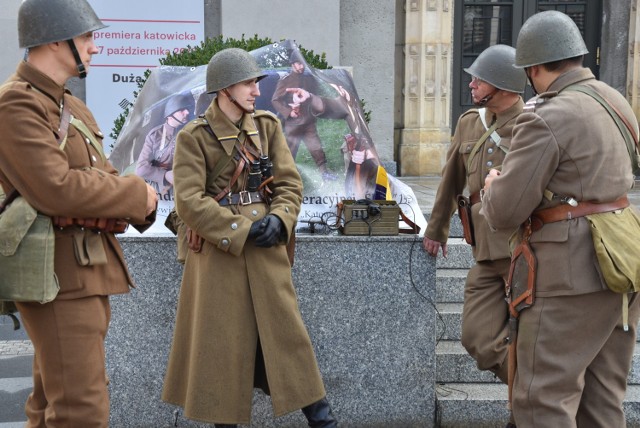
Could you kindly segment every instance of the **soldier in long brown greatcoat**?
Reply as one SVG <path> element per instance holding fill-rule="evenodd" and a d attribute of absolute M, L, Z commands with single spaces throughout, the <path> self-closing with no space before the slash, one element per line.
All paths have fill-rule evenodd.
<path fill-rule="evenodd" d="M 207 71 L 207 92 L 218 92 L 203 118 L 192 120 L 178 135 L 174 163 L 174 179 L 177 213 L 194 234 L 204 239 L 200 249 L 193 245 L 186 257 L 175 329 L 162 396 L 163 400 L 184 407 L 185 417 L 222 426 L 249 424 L 254 387 L 260 387 L 271 396 L 274 413 L 277 417 L 301 408 L 311 427 L 336 427 L 337 423 L 331 412 L 310 340 L 299 311 L 286 246 L 296 224 L 302 196 L 302 183 L 277 118 L 267 111 L 254 111 L 255 98 L 259 96 L 258 82 L 264 75 L 251 55 L 236 48 L 219 51 L 210 61 Z M 272 164 L 271 173 L 258 171 L 256 184 L 248 166 L 262 155 L 268 156 Z M 269 190 L 260 186 L 263 177 Z"/>
<path fill-rule="evenodd" d="M 514 124 L 524 105 L 519 93 L 524 92 L 526 77 L 523 71 L 514 67 L 516 49 L 505 45 L 494 45 L 483 51 L 469 68 L 464 70 L 473 76 L 470 84 L 472 99 L 479 108 L 469 110 L 460 117 L 443 172 L 432 212 L 423 241 L 423 246 L 428 253 L 435 257 L 441 248 L 443 256 L 447 256 L 447 241 L 451 217 L 457 206 L 457 197 L 468 186 L 472 208 L 472 220 L 475 243 L 472 247 L 475 263 L 468 273 L 465 286 L 462 325 L 462 344 L 476 361 L 479 369 L 491 371 L 506 384 L 507 380 L 507 360 L 508 314 L 505 299 L 505 282 L 509 271 L 510 257 L 508 240 L 513 230 L 493 232 L 489 228 L 484 217 L 480 215 L 479 192 L 484 185 L 484 179 L 491 168 L 500 167 L 509 148 Z"/>
<path fill-rule="evenodd" d="M 26 403 L 27 427 L 108 427 L 109 400 L 105 367 L 104 341 L 110 318 L 109 294 L 128 293 L 131 281 L 120 245 L 112 232 L 116 221 L 143 225 L 154 211 L 157 203 L 155 191 L 137 176 L 120 177 L 102 152 L 102 137 L 94 118 L 83 102 L 71 95 L 64 85 L 71 76 L 85 77 L 90 65 L 91 57 L 98 52 L 93 40 L 93 31 L 105 27 L 85 0 L 26 0 L 19 6 L 18 29 L 20 46 L 28 49 L 27 59 L 19 64 L 15 73 L 0 88 L 0 182 L 6 195 L 15 190 L 38 211 L 52 217 L 56 226 L 54 268 L 60 287 L 56 300 L 48 303 L 16 303 L 35 352 L 33 366 L 33 390 Z M 96 227 L 82 227 L 78 224 L 92 224 Z M 65 126 L 67 114 L 72 122 Z"/>
<path fill-rule="evenodd" d="M 625 139 L 613 118 L 597 99 L 578 90 L 590 91 L 607 100 L 637 133 L 638 125 L 632 109 L 622 95 L 606 84 L 596 80 L 590 70 L 582 67 L 582 59 L 587 50 L 578 27 L 568 16 L 556 11 L 546 11 L 534 15 L 525 22 L 518 36 L 516 52 L 516 65 L 525 69 L 533 88 L 539 95 L 528 101 L 515 126 L 510 150 L 505 159 L 501 172 L 493 170 L 487 179 L 482 200 L 482 211 L 491 227 L 514 228 L 531 218 L 530 244 L 537 259 L 537 275 L 534 304 L 520 312 L 517 339 L 517 368 L 512 399 L 512 408 L 518 428 L 561 427 L 625 427 L 625 419 L 622 406 L 635 343 L 640 307 L 637 294 L 624 295 L 610 291 L 604 280 L 594 247 L 588 215 L 604 211 L 621 212 L 628 203 L 626 196 L 634 181 Z M 628 332 L 624 327 L 628 309 Z"/>

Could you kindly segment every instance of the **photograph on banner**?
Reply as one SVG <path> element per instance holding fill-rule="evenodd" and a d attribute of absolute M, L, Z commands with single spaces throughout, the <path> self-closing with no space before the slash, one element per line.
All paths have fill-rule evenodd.
<path fill-rule="evenodd" d="M 170 53 L 177 53 L 190 46 L 199 45 L 204 38 L 204 3 L 200 0 L 182 0 L 179 8 L 171 7 L 159 7 L 156 0 L 88 0 L 98 16 L 107 27 L 94 32 L 94 39 L 98 51 L 93 60 L 90 74 L 87 80 L 86 100 L 105 136 L 103 143 L 105 153 L 110 154 L 115 142 L 111 136 L 115 121 L 121 113 L 132 106 L 134 92 L 139 90 L 139 83 L 144 82 L 146 70 L 159 66 L 159 59 L 166 57 Z"/>
<path fill-rule="evenodd" d="M 370 135 L 364 112 L 350 73 L 344 69 L 317 70 L 308 65 L 293 41 L 282 41 L 250 52 L 267 75 L 259 84 L 260 95 L 256 100 L 256 109 L 269 110 L 276 114 L 282 123 L 286 139 L 304 183 L 304 193 L 299 221 L 299 231 L 309 230 L 312 223 L 324 221 L 335 222 L 337 203 L 344 199 L 380 199 L 395 200 L 408 218 L 425 230 L 426 222 L 411 188 L 387 173 L 382 166 Z M 205 92 L 206 66 L 192 67 L 176 67 L 162 66 L 152 71 L 123 126 L 110 156 L 111 163 L 123 173 L 134 173 L 141 176 L 158 190 L 160 203 L 156 224 L 150 232 L 168 232 L 163 222 L 173 206 L 173 199 L 171 163 L 177 133 L 185 122 L 203 113 L 216 95 Z"/>

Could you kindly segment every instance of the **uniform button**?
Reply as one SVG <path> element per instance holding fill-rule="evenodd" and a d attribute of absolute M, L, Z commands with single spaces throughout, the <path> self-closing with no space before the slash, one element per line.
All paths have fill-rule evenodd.
<path fill-rule="evenodd" d="M 99 132 L 98 130 L 97 135 L 101 137 L 103 136 L 103 133 L 100 131 Z"/>
<path fill-rule="evenodd" d="M 86 144 L 90 144 L 90 140 L 87 138 L 85 138 L 85 140 Z"/>
<path fill-rule="evenodd" d="M 95 156 L 93 154 L 91 157 L 93 162 L 95 163 L 97 160 Z"/>
<path fill-rule="evenodd" d="M 485 164 L 489 167 L 491 167 L 493 164 L 493 162 L 491 161 L 489 161 Z"/>
<path fill-rule="evenodd" d="M 494 149 L 492 148 L 488 148 L 488 153 L 491 154 L 493 153 Z"/>
<path fill-rule="evenodd" d="M 289 208 L 287 207 L 285 207 L 285 212 L 289 213 Z"/>
<path fill-rule="evenodd" d="M 236 230 L 238 227 L 236 223 L 232 223 L 234 224 L 231 224 L 231 228 L 232 230 Z"/>
<path fill-rule="evenodd" d="M 257 210 L 253 210 L 252 213 L 253 216 L 257 216 L 258 214 Z"/>
<path fill-rule="evenodd" d="M 228 246 L 229 244 L 229 243 L 228 239 L 223 239 L 221 242 L 222 245 L 224 246 Z"/>

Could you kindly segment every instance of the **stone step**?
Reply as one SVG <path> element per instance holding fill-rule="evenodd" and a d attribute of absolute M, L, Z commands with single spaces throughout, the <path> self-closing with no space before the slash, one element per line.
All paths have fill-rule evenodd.
<path fill-rule="evenodd" d="M 443 340 L 436 344 L 436 383 L 456 383 L 460 382 L 471 383 L 501 383 L 491 372 L 478 370 L 475 361 L 466 351 L 459 341 Z"/>
<path fill-rule="evenodd" d="M 468 269 L 472 267 L 474 263 L 471 248 L 462 238 L 452 238 L 450 237 L 447 242 L 448 246 L 448 253 L 446 258 L 442 257 L 440 252 L 436 261 L 436 269 Z"/>
<path fill-rule="evenodd" d="M 441 340 L 436 345 L 436 382 L 454 383 L 457 382 L 481 382 L 498 383 L 500 382 L 491 372 L 478 370 L 475 362 L 471 356 L 470 356 L 458 340 Z M 632 362 L 632 366 L 627 381 L 629 385 L 640 385 L 640 347 L 635 348 Z"/>
<path fill-rule="evenodd" d="M 439 314 L 439 322 L 437 326 L 437 338 L 440 340 L 461 340 L 461 329 L 462 313 L 463 303 L 436 303 L 437 314 Z"/>
<path fill-rule="evenodd" d="M 463 307 L 463 303 L 448 303 L 437 302 L 436 305 L 437 313 L 439 317 L 439 321 L 437 325 L 437 336 L 438 340 L 461 340 L 461 328 Z M 634 360 L 634 368 L 636 363 L 638 368 L 637 373 L 631 372 L 640 379 L 640 357 L 638 361 Z M 640 334 L 636 338 L 638 343 L 640 341 Z"/>
<path fill-rule="evenodd" d="M 436 389 L 437 404 L 436 409 L 436 426 L 443 428 L 503 428 L 508 421 L 509 413 L 507 408 L 508 392 L 505 385 L 494 383 L 438 383 Z M 624 404 L 624 408 L 627 421 L 627 427 L 640 427 L 640 385 L 630 385 L 627 389 L 627 394 Z"/>
<path fill-rule="evenodd" d="M 449 303 L 458 302 L 463 302 L 464 296 L 464 289 L 466 278 L 468 273 L 468 269 L 436 269 L 436 290 L 437 302 Z"/>

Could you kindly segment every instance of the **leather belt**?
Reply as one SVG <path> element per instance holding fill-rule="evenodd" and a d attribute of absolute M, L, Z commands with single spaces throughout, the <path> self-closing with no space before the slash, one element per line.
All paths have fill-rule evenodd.
<path fill-rule="evenodd" d="M 481 202 L 480 191 L 478 191 L 469 195 L 469 200 L 471 205 L 474 205 Z"/>
<path fill-rule="evenodd" d="M 54 216 L 52 219 L 52 224 L 56 227 L 62 229 L 70 227 L 77 227 L 95 230 L 108 233 L 124 233 L 127 229 L 129 224 L 127 221 L 118 219 L 94 218 L 75 218 Z"/>
<path fill-rule="evenodd" d="M 537 230 L 545 224 L 564 220 L 568 220 L 585 216 L 591 214 L 609 212 L 625 208 L 629 206 L 629 202 L 626 195 L 612 202 L 601 203 L 587 202 L 579 202 L 576 207 L 566 204 L 559 205 L 555 207 L 541 210 L 534 212 L 532 216 L 532 226 L 533 230 Z"/>
<path fill-rule="evenodd" d="M 265 201 L 261 193 L 257 191 L 253 192 L 245 191 L 237 193 L 230 193 L 220 199 L 218 202 L 220 206 L 237 205 L 247 205 L 255 203 L 261 203 Z"/>

